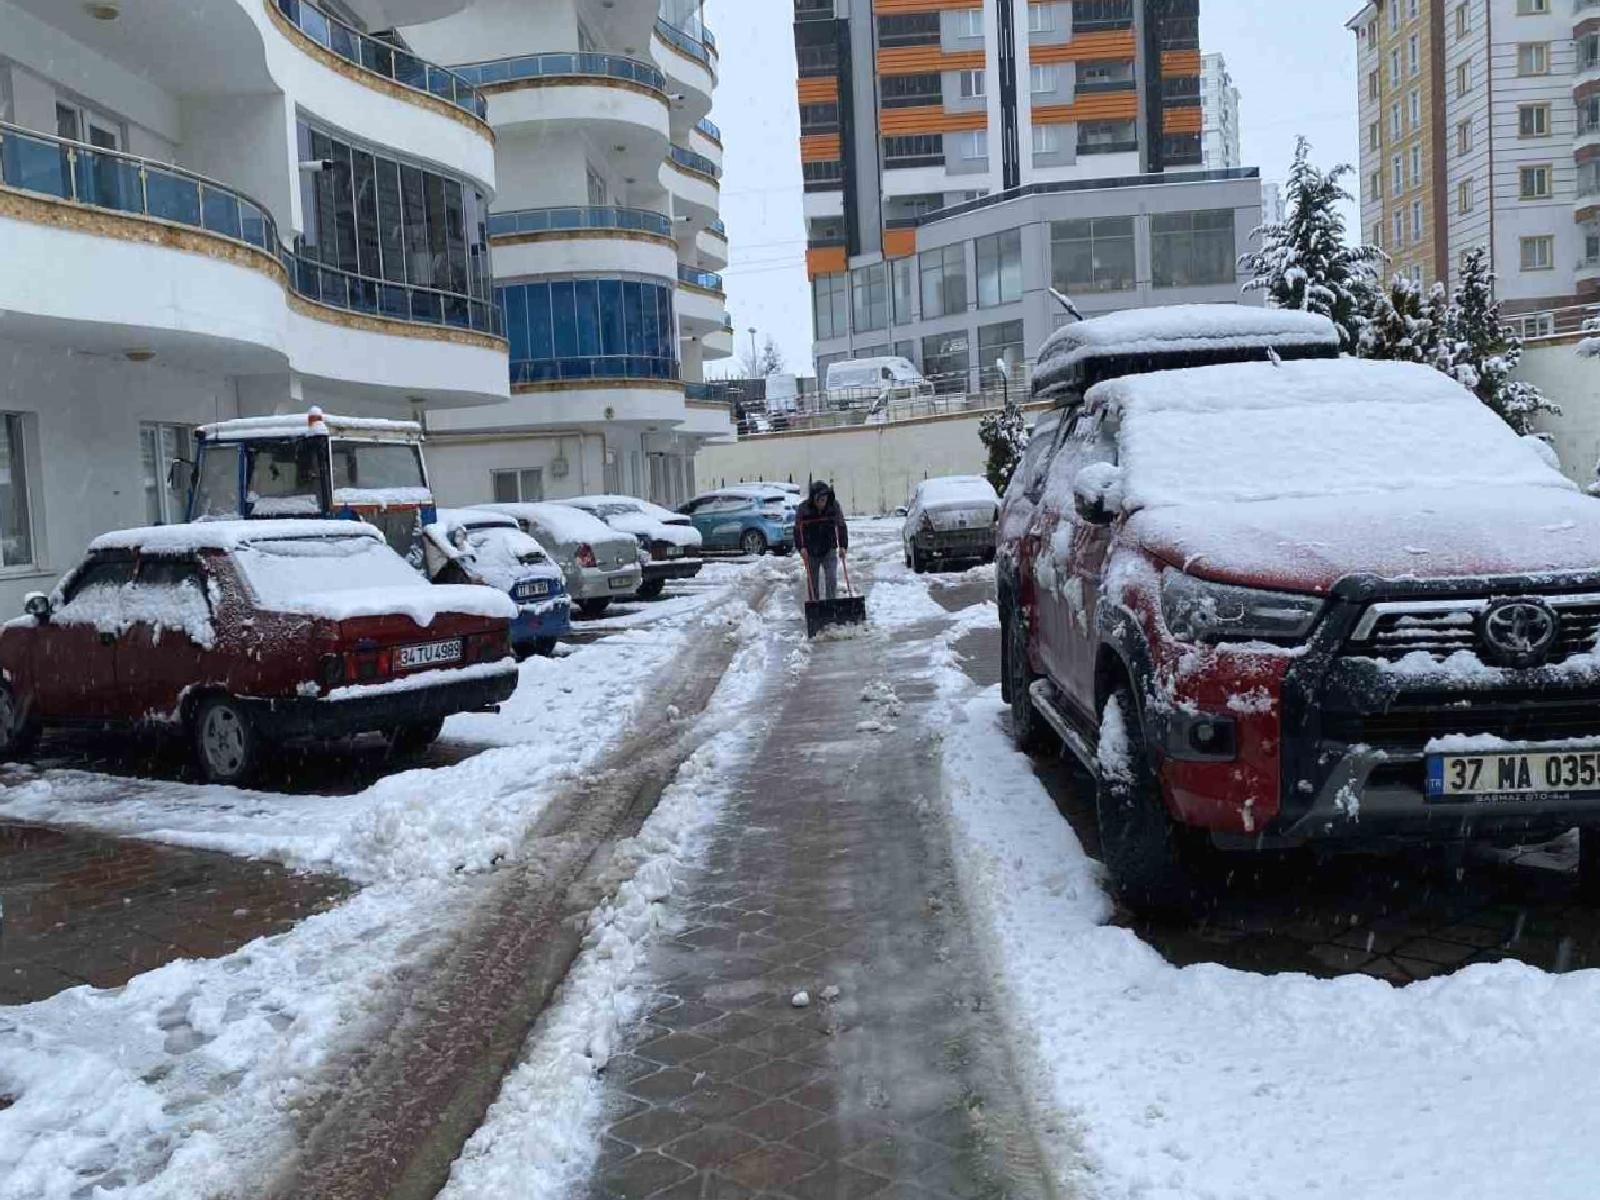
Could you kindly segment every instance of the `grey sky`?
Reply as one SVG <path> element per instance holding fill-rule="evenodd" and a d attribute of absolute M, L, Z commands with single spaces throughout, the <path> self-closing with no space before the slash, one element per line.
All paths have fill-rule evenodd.
<path fill-rule="evenodd" d="M 725 273 L 730 306 L 741 348 L 748 346 L 751 325 L 776 340 L 792 370 L 807 371 L 811 350 L 809 291 L 804 272 L 804 234 L 790 0 L 706 0 L 706 16 L 721 48 L 721 75 L 713 117 L 724 133 L 723 215 L 729 229 L 733 256 Z M 1241 94 L 1242 151 L 1246 165 L 1260 166 L 1266 178 L 1283 179 L 1297 133 L 1312 140 L 1314 159 L 1323 166 L 1356 159 L 1358 152 L 1354 39 L 1343 24 L 1360 6 L 1357 0 L 1201 0 L 1203 50 L 1223 52 Z M 732 363 L 712 364 L 712 374 L 726 374 Z"/>

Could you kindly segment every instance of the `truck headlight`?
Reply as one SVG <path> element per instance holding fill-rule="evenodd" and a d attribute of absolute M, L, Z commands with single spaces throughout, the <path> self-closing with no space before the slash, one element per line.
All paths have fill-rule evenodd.
<path fill-rule="evenodd" d="M 1163 616 L 1170 633 L 1181 641 L 1205 643 L 1259 641 L 1293 645 L 1304 641 L 1313 628 L 1324 604 L 1320 598 L 1207 582 L 1169 568 L 1162 576 L 1161 601 Z"/>

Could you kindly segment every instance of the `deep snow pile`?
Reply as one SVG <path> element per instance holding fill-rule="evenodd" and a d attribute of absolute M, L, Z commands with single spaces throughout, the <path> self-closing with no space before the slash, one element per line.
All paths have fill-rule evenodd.
<path fill-rule="evenodd" d="M 79 987 L 32 1005 L 0 1010 L 0 1092 L 14 1101 L 0 1110 L 0 1200 L 74 1200 L 78 1196 L 172 1198 L 250 1194 L 290 1146 L 299 1107 L 312 1102 L 322 1069 L 384 1015 L 397 983 L 441 951 L 480 887 L 481 872 L 518 852 L 525 834 L 561 787 L 581 777 L 651 699 L 647 681 L 704 636 L 750 637 L 749 606 L 727 588 L 706 592 L 698 611 L 589 646 L 565 658 L 526 662 L 520 690 L 499 714 L 453 717 L 445 736 L 492 747 L 454 766 L 396 774 L 351 797 L 289 796 L 51 771 L 0 793 L 0 815 L 93 827 L 341 872 L 368 886 L 350 901 L 275 938 L 259 940 L 220 960 L 173 963 L 109 992 Z M 762 563 L 728 572 L 731 583 L 747 572 L 777 569 Z"/>

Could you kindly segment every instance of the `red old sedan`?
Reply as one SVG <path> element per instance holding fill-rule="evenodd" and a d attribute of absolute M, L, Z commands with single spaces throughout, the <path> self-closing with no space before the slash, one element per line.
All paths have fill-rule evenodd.
<path fill-rule="evenodd" d="M 505 594 L 485 587 L 428 585 L 368 525 L 340 521 L 222 522 L 117 531 L 95 540 L 84 563 L 64 577 L 53 594 L 29 597 L 26 614 L 0 628 L 0 758 L 25 752 L 44 726 L 177 728 L 188 736 L 203 776 L 230 784 L 248 776 L 272 743 L 385 731 L 402 750 L 421 750 L 438 735 L 446 715 L 495 706 L 514 691 L 518 676 L 509 645 L 509 622 L 516 612 Z"/>

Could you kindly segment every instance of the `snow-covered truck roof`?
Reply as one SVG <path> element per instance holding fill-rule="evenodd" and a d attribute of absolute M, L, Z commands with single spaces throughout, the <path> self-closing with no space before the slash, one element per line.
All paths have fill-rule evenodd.
<path fill-rule="evenodd" d="M 1143 371 L 1199 365 L 1205 361 L 1240 361 L 1247 356 L 1266 357 L 1269 349 L 1283 358 L 1337 357 L 1341 345 L 1338 330 L 1330 319 L 1311 313 L 1232 304 L 1191 304 L 1122 311 L 1070 324 L 1056 331 L 1040 349 L 1033 379 L 1034 394 L 1042 398 L 1075 385 L 1086 387 L 1107 378 Z"/>
<path fill-rule="evenodd" d="M 420 442 L 423 437 L 422 427 L 418 422 L 368 418 L 359 418 L 325 414 L 313 407 L 304 414 L 284 414 L 234 419 L 201 426 L 197 432 L 202 439 L 212 441 L 235 441 L 271 438 L 323 437 L 388 441 Z"/>

